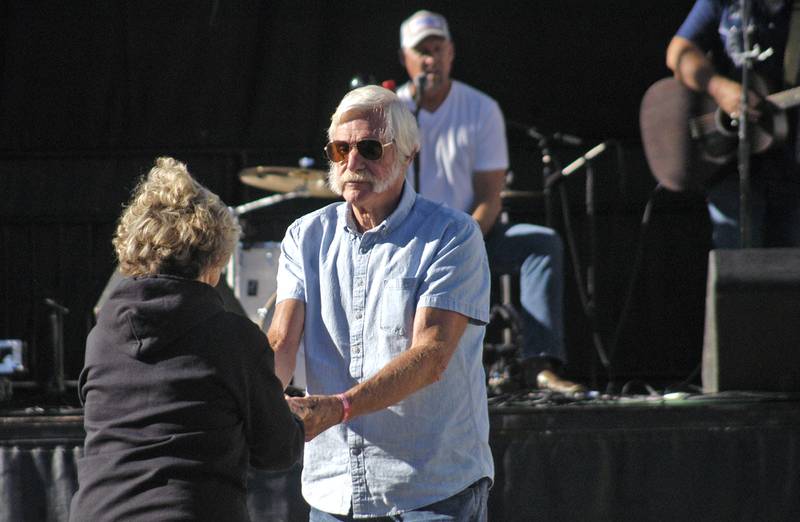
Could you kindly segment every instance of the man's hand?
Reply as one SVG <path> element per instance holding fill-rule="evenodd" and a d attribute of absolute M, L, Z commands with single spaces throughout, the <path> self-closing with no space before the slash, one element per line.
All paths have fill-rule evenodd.
<path fill-rule="evenodd" d="M 286 397 L 290 410 L 303 421 L 305 428 L 305 440 L 308 442 L 327 429 L 339 423 L 343 416 L 343 406 L 341 400 L 335 396 L 315 395 L 304 397 Z"/>
<path fill-rule="evenodd" d="M 709 82 L 707 87 L 709 95 L 714 99 L 717 104 L 724 112 L 732 117 L 736 117 L 739 113 L 742 90 L 742 86 L 737 82 L 718 75 L 714 75 Z"/>

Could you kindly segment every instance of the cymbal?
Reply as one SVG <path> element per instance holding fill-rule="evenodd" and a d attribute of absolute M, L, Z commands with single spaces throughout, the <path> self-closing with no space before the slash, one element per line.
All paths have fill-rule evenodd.
<path fill-rule="evenodd" d="M 268 166 L 256 166 L 243 169 L 239 174 L 241 182 L 250 186 L 269 191 L 284 193 L 299 191 L 305 191 L 311 197 L 333 199 L 339 197 L 327 187 L 327 171 L 294 167 Z"/>

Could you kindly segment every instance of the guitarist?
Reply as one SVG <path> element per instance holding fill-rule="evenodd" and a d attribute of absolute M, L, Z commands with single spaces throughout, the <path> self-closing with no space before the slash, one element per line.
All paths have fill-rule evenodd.
<path fill-rule="evenodd" d="M 740 0 L 697 0 L 691 11 L 668 46 L 666 60 L 669 67 L 680 82 L 690 89 L 708 94 L 718 106 L 733 118 L 738 117 L 742 85 L 735 80 L 740 77 L 743 51 Z M 800 144 L 797 139 L 797 110 L 790 117 L 790 132 L 784 144 L 754 158 L 751 162 L 752 218 L 752 241 L 756 247 L 800 246 Z M 793 0 L 751 0 L 754 31 L 750 37 L 751 45 L 759 44 L 761 51 L 772 48 L 773 54 L 762 61 L 754 62 L 753 70 L 775 90 L 783 90 L 796 84 L 797 68 L 793 65 L 784 66 L 784 58 L 795 65 L 800 59 L 800 53 L 794 51 L 789 41 L 800 39 L 800 27 L 790 31 L 790 25 L 800 25 L 800 21 L 789 21 L 800 14 L 793 15 Z M 714 230 L 714 244 L 716 248 L 737 247 L 739 243 L 739 188 L 735 163 L 721 180 L 709 188 L 708 206 Z"/>

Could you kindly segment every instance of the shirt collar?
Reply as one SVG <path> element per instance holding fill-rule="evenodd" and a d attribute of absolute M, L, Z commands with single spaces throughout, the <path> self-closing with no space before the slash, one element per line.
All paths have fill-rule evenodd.
<path fill-rule="evenodd" d="M 406 218 L 410 212 L 417 198 L 417 193 L 410 187 L 409 183 L 404 182 L 401 198 L 395 210 L 381 223 L 371 231 L 387 233 L 397 228 Z M 338 216 L 339 222 L 349 234 L 360 235 L 352 212 L 350 208 L 350 204 L 346 202 L 338 207 Z"/>

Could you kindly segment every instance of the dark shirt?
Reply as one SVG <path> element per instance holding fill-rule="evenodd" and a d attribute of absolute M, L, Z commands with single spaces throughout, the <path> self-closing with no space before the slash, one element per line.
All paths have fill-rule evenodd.
<path fill-rule="evenodd" d="M 742 33 L 741 6 L 739 0 L 697 0 L 686 19 L 676 34 L 688 39 L 705 51 L 711 51 L 713 64 L 718 72 L 734 80 L 741 81 L 741 57 L 739 53 L 743 50 Z M 789 86 L 784 85 L 783 74 L 784 54 L 789 36 L 789 28 L 792 0 L 752 0 L 752 23 L 754 30 L 750 38 L 751 45 L 758 44 L 762 52 L 771 47 L 774 53 L 764 60 L 753 62 L 753 69 L 766 83 L 765 89 L 769 92 L 781 91 Z M 764 154 L 754 157 L 752 171 L 756 176 L 784 183 L 783 189 L 800 196 L 800 136 L 797 132 L 800 111 L 793 107 L 787 114 L 789 128 L 787 137 L 781 146 L 776 146 Z M 727 168 L 731 175 L 735 172 L 735 164 Z"/>
<path fill-rule="evenodd" d="M 87 339 L 85 366 L 79 379 L 79 393 L 85 408 L 86 439 L 83 457 L 78 461 L 79 488 L 72 501 L 70 519 L 77 521 L 120 520 L 247 520 L 246 479 L 248 464 L 261 468 L 287 468 L 300 457 L 303 445 L 303 425 L 291 414 L 284 399 L 281 384 L 272 371 L 269 347 L 264 334 L 249 319 L 224 311 L 222 301 L 211 285 L 170 276 L 123 279 L 99 313 L 98 323 Z"/>
<path fill-rule="evenodd" d="M 718 71 L 734 79 L 739 79 L 742 60 L 740 54 L 743 49 L 741 7 L 739 0 L 697 0 L 686 19 L 676 34 L 690 40 L 706 51 L 712 51 L 714 64 Z M 771 47 L 774 54 L 764 60 L 754 63 L 754 69 L 765 79 L 772 90 L 783 90 L 783 58 L 789 33 L 790 1 L 782 0 L 752 0 L 752 19 L 754 30 L 750 37 L 751 46 L 758 44 L 762 52 Z"/>

